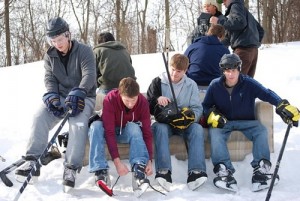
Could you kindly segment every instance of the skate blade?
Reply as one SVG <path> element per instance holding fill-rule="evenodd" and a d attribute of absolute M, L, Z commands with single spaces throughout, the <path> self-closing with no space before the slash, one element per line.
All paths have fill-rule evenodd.
<path fill-rule="evenodd" d="M 28 176 L 16 175 L 15 174 L 15 178 L 17 182 L 24 183 L 26 181 L 27 177 Z M 32 185 L 38 182 L 38 177 L 36 176 L 32 176 L 29 182 L 28 183 L 28 184 Z"/>
<path fill-rule="evenodd" d="M 73 187 L 68 186 L 64 185 L 63 186 L 63 192 L 66 193 L 70 193 L 72 191 Z"/>
<path fill-rule="evenodd" d="M 138 188 L 134 190 L 134 193 L 135 197 L 139 198 L 147 189 L 149 187 L 149 183 L 145 183 L 141 184 Z"/>
<path fill-rule="evenodd" d="M 170 192 L 171 187 L 171 183 L 167 182 L 165 179 L 161 178 L 156 178 L 156 180 L 161 187 L 165 190 L 169 192 Z"/>
<path fill-rule="evenodd" d="M 227 190 L 234 192 L 237 192 L 238 190 L 238 186 L 235 184 L 231 184 L 230 186 L 226 186 L 226 183 L 221 181 L 217 182 L 215 184 L 216 187 Z"/>
<path fill-rule="evenodd" d="M 113 194 L 112 190 L 108 185 L 107 187 L 106 183 L 100 180 L 96 182 L 97 186 L 104 192 L 109 196 L 112 196 Z"/>
<path fill-rule="evenodd" d="M 272 180 L 268 180 L 267 183 L 267 185 L 263 185 L 260 183 L 252 183 L 252 189 L 250 189 L 254 192 L 263 191 L 261 190 L 268 189 L 270 187 L 271 181 Z M 277 184 L 279 180 L 277 179 L 275 179 L 274 186 Z"/>
<path fill-rule="evenodd" d="M 189 182 L 188 184 L 188 188 L 193 191 L 200 187 L 202 185 L 207 181 L 207 177 L 202 177 L 192 182 Z"/>

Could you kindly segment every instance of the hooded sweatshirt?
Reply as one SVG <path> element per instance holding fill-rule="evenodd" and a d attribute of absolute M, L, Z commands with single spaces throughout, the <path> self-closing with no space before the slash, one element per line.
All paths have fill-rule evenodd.
<path fill-rule="evenodd" d="M 116 135 L 115 130 L 117 127 L 124 128 L 128 122 L 134 122 L 140 124 L 143 135 L 144 140 L 149 154 L 149 158 L 152 159 L 153 152 L 152 147 L 152 136 L 150 115 L 149 106 L 148 102 L 145 97 L 141 94 L 138 95 L 138 100 L 135 106 L 130 110 L 127 109 L 122 100 L 118 90 L 111 90 L 105 97 L 103 104 L 103 108 L 102 119 L 105 132 L 105 137 L 108 149 L 113 160 L 114 159 L 120 156 L 118 151 Z M 122 134 L 120 128 L 120 135 Z"/>
<path fill-rule="evenodd" d="M 93 48 L 94 53 L 96 61 L 97 69 L 97 74 L 98 88 L 104 89 L 111 90 L 109 89 L 117 88 L 121 79 L 126 77 L 130 77 L 136 79 L 135 75 L 135 71 L 132 65 L 132 61 L 129 53 L 125 47 L 121 42 L 115 41 L 110 41 L 103 43 L 99 44 Z"/>

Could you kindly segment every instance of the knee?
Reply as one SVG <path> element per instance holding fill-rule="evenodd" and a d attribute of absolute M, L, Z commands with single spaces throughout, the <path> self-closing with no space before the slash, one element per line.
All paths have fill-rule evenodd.
<path fill-rule="evenodd" d="M 191 137 L 195 137 L 203 139 L 204 135 L 204 131 L 201 125 L 197 123 L 192 123 L 194 124 L 191 124 L 188 131 L 188 135 Z"/>
<path fill-rule="evenodd" d="M 104 136 L 104 130 L 102 121 L 95 121 L 91 124 L 88 134 L 90 139 L 91 138 L 92 138 L 96 136 Z"/>
<path fill-rule="evenodd" d="M 161 136 L 168 136 L 168 125 L 163 123 L 155 122 L 152 126 L 152 130 L 154 137 Z"/>
<path fill-rule="evenodd" d="M 126 130 L 128 130 L 128 132 L 132 137 L 141 136 L 143 135 L 141 135 L 142 131 L 141 133 L 141 128 L 139 124 L 137 123 L 132 122 L 128 122 L 126 125 Z"/>

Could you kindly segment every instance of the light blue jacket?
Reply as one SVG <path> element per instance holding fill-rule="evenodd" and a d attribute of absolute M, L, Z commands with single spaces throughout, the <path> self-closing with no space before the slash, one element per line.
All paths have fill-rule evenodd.
<path fill-rule="evenodd" d="M 192 109 L 195 114 L 195 122 L 199 122 L 199 119 L 202 114 L 203 109 L 201 103 L 200 97 L 198 89 L 196 82 L 184 75 L 184 76 L 181 81 L 177 84 L 173 84 L 174 89 L 177 103 L 179 109 L 181 109 L 185 107 Z M 173 98 L 166 71 L 159 76 L 161 80 L 161 86 L 162 96 L 163 96 L 170 98 L 173 102 Z"/>

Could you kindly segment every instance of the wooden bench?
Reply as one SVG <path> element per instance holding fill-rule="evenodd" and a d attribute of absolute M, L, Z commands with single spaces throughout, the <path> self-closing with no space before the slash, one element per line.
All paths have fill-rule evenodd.
<path fill-rule="evenodd" d="M 244 159 L 247 154 L 252 153 L 252 142 L 247 139 L 240 131 L 233 131 L 228 141 L 228 147 L 232 161 L 240 161 Z M 262 122 L 262 124 L 266 127 L 268 131 L 269 147 L 271 152 L 274 152 L 273 126 L 273 106 L 267 102 L 257 101 L 255 109 L 256 119 Z M 169 141 L 170 151 L 173 156 L 174 154 L 176 158 L 180 160 L 187 160 L 187 154 L 184 142 L 182 138 L 178 136 L 172 136 Z M 118 144 L 119 153 L 121 159 L 128 159 L 129 153 L 129 144 Z M 208 138 L 208 130 L 204 128 L 205 140 L 205 155 L 207 159 L 210 158 L 210 144 Z M 97 111 L 101 109 L 101 104 L 103 101 L 103 96 L 97 96 L 95 110 Z M 88 165 L 89 147 L 88 143 L 86 147 L 86 152 L 84 160 L 84 165 Z M 107 159 L 111 159 L 109 152 L 106 147 L 106 153 Z"/>

